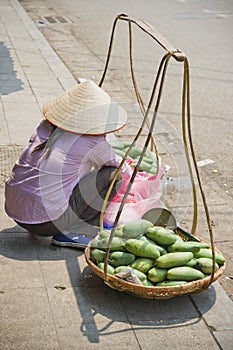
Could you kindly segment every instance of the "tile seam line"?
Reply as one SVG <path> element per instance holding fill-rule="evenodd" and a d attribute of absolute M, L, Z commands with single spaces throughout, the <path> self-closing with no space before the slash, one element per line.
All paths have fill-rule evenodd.
<path fill-rule="evenodd" d="M 62 88 L 64 90 L 66 89 L 65 88 L 55 70 L 52 63 L 48 58 L 42 47 L 38 45 L 38 40 L 42 41 L 43 42 L 43 46 L 47 47 L 48 49 L 52 54 L 52 56 L 58 60 L 60 65 L 66 73 L 66 76 L 63 78 L 68 80 L 73 79 L 75 85 L 75 79 L 68 69 L 66 65 L 62 62 L 60 58 L 51 46 L 43 35 L 35 25 L 34 23 L 29 16 L 25 11 L 22 6 L 18 1 L 19 0 L 9 0 L 10 3 L 12 7 L 22 22 L 30 37 L 31 37 L 42 56 L 51 71 L 54 75 L 59 84 Z M 33 34 L 31 28 L 29 27 L 33 27 Z"/>
<path fill-rule="evenodd" d="M 45 278 L 42 267 L 41 262 L 38 257 L 38 260 L 37 260 L 39 264 L 42 277 L 44 284 L 44 288 L 48 302 L 49 306 L 50 313 L 52 318 L 54 327 L 56 334 L 59 347 L 60 350 L 62 350 L 59 334 L 57 327 L 56 321 L 52 306 L 50 302 L 49 294 L 48 291 L 48 287 L 47 289 Z M 37 252 L 37 258 L 38 256 L 38 250 Z"/>
<path fill-rule="evenodd" d="M 123 303 L 121 298 L 120 295 L 117 295 L 118 300 L 121 305 L 123 309 L 127 320 L 128 320 L 128 324 L 129 324 L 132 331 L 134 335 L 134 336 L 139 348 L 139 350 L 142 350 L 142 347 L 138 337 L 131 321 L 130 318 L 129 318 L 124 306 L 124 303 Z"/>

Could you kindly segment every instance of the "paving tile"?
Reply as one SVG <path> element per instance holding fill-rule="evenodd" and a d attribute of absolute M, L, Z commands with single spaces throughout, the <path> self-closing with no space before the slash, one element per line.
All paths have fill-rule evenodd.
<path fill-rule="evenodd" d="M 138 325 L 140 326 L 133 325 L 134 332 L 142 349 L 149 349 L 153 348 L 164 350 L 170 348 L 177 350 L 195 349 L 196 350 L 218 350 L 219 348 L 214 339 L 210 333 L 204 322 L 197 318 L 191 322 L 181 323 L 179 322 L 170 324 L 165 322 L 164 324 L 152 324 L 148 327 L 142 324 Z M 169 318 L 165 318 L 169 321 Z"/>
<path fill-rule="evenodd" d="M 94 349 L 98 348 L 105 349 L 109 349 L 110 345 L 115 349 L 122 349 L 139 348 L 133 332 L 118 298 L 118 293 L 106 287 L 91 288 L 77 287 L 76 289 L 68 288 L 61 290 L 53 289 L 49 288 L 48 291 L 50 302 L 58 334 L 62 348 L 81 349 Z"/>
<path fill-rule="evenodd" d="M 5 214 L 5 216 L 3 216 L 2 225 L 0 225 L 0 234 L 2 238 L 4 236 L 2 235 L 7 235 L 11 234 L 12 238 L 14 234 L 22 233 L 26 233 L 27 231 L 18 225 L 10 218 Z M 3 210 L 0 210 L 0 216 L 2 211 Z"/>
<path fill-rule="evenodd" d="M 102 280 L 96 276 L 87 266 L 83 254 L 79 256 L 80 252 L 72 248 L 72 253 L 69 248 L 59 248 L 55 251 L 50 249 L 50 255 L 47 248 L 45 248 L 45 252 L 48 254 L 39 254 L 41 268 L 45 284 L 48 288 L 56 286 L 74 286 L 72 287 L 84 286 L 91 287 L 102 286 L 103 284 Z"/>
<path fill-rule="evenodd" d="M 25 261 L 17 259 L 1 258 L 0 261 L 0 286 L 1 290 L 9 289 L 14 288 L 28 288 L 43 287 L 44 285 L 43 277 L 41 271 L 39 262 L 35 260 L 28 261 L 28 260 Z M 24 255 L 27 259 L 28 259 L 28 255 Z M 23 256 L 20 258 L 23 259 Z"/>
<path fill-rule="evenodd" d="M 67 288 L 62 290 L 58 290 L 55 288 L 49 288 L 48 293 L 51 307 L 57 326 L 69 326 L 72 322 L 77 323 L 84 323 L 103 324 L 107 324 L 112 320 L 119 322 L 124 322 L 128 323 L 128 319 L 118 297 L 118 292 L 104 286 L 95 288 L 89 287 L 83 287 Z M 65 318 L 61 315 L 66 315 Z"/>
<path fill-rule="evenodd" d="M 29 87 L 26 86 L 24 82 L 23 84 L 23 88 L 24 89 L 13 92 L 9 93 L 11 94 L 1 96 L 4 105 L 6 103 L 12 103 L 10 104 L 17 103 L 27 103 L 31 104 L 34 103 L 36 104 L 37 102 L 35 98 L 35 96 Z M 26 144 L 26 139 L 25 142 Z"/>
<path fill-rule="evenodd" d="M 74 256 L 74 258 L 65 259 L 61 260 L 55 260 L 41 261 L 41 268 L 43 275 L 44 280 L 47 287 L 50 288 L 57 286 L 60 287 L 69 287 L 78 285 L 78 278 L 80 275 L 80 271 L 77 260 Z"/>
<path fill-rule="evenodd" d="M 113 320 L 109 320 L 106 324 L 90 323 L 78 323 L 72 322 L 69 326 L 65 326 L 59 325 L 57 329 L 59 340 L 62 349 L 79 350 L 89 350 L 94 349 L 98 350 L 100 349 L 107 350 L 111 349 L 118 350 L 129 350 L 133 349 L 137 350 L 141 349 L 138 344 L 136 337 L 129 324 L 125 323 L 120 323 Z"/>
<path fill-rule="evenodd" d="M 15 232 L 4 230 L 0 231 L 0 251 L 2 255 L 10 259 L 25 261 L 31 261 L 37 259 L 37 252 L 35 248 L 36 246 L 34 242 L 34 237 L 30 235 L 27 231 L 20 231 L 16 228 Z"/>
<path fill-rule="evenodd" d="M 71 89 L 71 88 L 75 86 L 76 82 L 73 77 L 67 78 L 65 76 L 63 77 L 58 78 L 59 82 L 60 82 L 64 89 L 65 90 Z"/>
<path fill-rule="evenodd" d="M 182 323 L 189 320 L 196 319 L 198 315 L 189 297 L 190 296 L 185 296 L 177 297 L 169 299 L 156 299 L 152 300 L 140 298 L 122 293 L 120 296 L 121 302 L 124 307 L 126 313 L 129 320 L 132 324 L 135 322 L 153 322 L 162 323 L 167 320 L 169 320 L 175 324 L 181 320 Z"/>
<path fill-rule="evenodd" d="M 37 253 L 38 259 L 42 261 L 55 260 L 78 259 L 79 256 L 83 254 L 83 250 L 77 249 L 76 248 L 62 247 L 51 244 L 51 237 L 43 237 L 35 236 L 35 238 L 38 242 L 36 246 Z"/>
<path fill-rule="evenodd" d="M 233 331 L 227 331 L 222 330 L 222 331 L 213 332 L 214 335 L 220 345 L 221 349 L 226 350 L 232 350 L 233 346 Z"/>
<path fill-rule="evenodd" d="M 12 103 L 5 103 L 4 106 L 5 112 L 8 116 L 8 124 L 11 140 L 12 143 L 21 144 L 25 144 L 25 140 L 28 140 L 31 135 L 34 131 L 36 125 L 40 122 L 42 118 L 41 113 L 38 106 L 34 103 L 27 103 L 27 107 L 25 110 L 25 103 L 22 102 L 12 105 Z M 20 126 L 20 130 L 15 120 L 20 120 L 21 128 Z"/>
<path fill-rule="evenodd" d="M 39 261 L 37 259 L 37 253 L 35 247 L 34 240 L 27 232 L 23 231 L 20 232 L 18 228 L 15 232 L 11 230 L 9 231 L 3 229 L 0 233 L 0 287 L 2 290 L 20 288 L 27 288 L 44 287 L 44 282 Z"/>
<path fill-rule="evenodd" d="M 62 90 L 57 79 L 57 77 L 56 79 L 51 71 L 49 72 L 45 71 L 44 73 L 42 70 L 40 75 L 33 73 L 27 72 L 27 77 L 29 80 L 32 87 L 34 87 L 43 88 L 44 90 L 45 91 L 52 88 L 56 89 L 60 88 L 60 90 Z M 47 89 L 46 87 L 47 85 Z"/>
<path fill-rule="evenodd" d="M 5 290 L 0 293 L 1 304 L 0 315 L 1 325 L 8 324 L 14 325 L 21 324 L 40 324 L 44 325 L 53 323 L 53 319 L 51 313 L 48 299 L 47 292 L 44 288 L 35 288 L 25 289 L 16 288 L 14 289 Z"/>
<path fill-rule="evenodd" d="M 209 326 L 213 328 L 215 331 L 219 331 L 226 330 L 233 331 L 233 314 L 232 301 L 227 297 L 226 293 L 221 286 L 217 280 L 211 286 L 208 291 L 191 296 L 198 309 Z"/>
<path fill-rule="evenodd" d="M 1 350 L 59 350 L 60 348 L 59 342 L 57 336 L 55 326 L 51 323 L 44 324 L 20 323 L 15 324 L 9 323 L 1 324 L 0 331 L 0 346 Z"/>

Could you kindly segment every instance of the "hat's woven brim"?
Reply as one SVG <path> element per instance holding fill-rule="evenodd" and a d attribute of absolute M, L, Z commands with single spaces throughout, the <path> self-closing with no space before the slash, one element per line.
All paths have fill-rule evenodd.
<path fill-rule="evenodd" d="M 116 131 L 124 127 L 127 121 L 127 114 L 123 108 L 119 104 L 112 102 L 110 96 L 99 87 L 89 80 L 67 91 L 60 96 L 46 103 L 43 107 L 43 113 L 46 119 L 50 121 L 53 124 L 65 130 L 76 133 L 93 135 L 106 134 Z"/>

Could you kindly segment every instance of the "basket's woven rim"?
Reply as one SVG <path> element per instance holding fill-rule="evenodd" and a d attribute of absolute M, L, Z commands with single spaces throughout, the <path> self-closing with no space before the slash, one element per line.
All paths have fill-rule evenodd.
<path fill-rule="evenodd" d="M 139 297 L 153 299 L 165 299 L 174 297 L 180 295 L 195 293 L 199 292 L 207 288 L 210 284 L 211 279 L 211 275 L 208 276 L 202 279 L 192 281 L 182 285 L 172 286 L 143 286 L 130 283 L 112 275 L 108 274 L 106 280 L 104 271 L 99 268 L 90 258 L 91 244 L 85 249 L 85 258 L 87 263 L 94 273 L 100 277 L 110 287 L 119 291 L 122 291 Z M 213 282 L 217 280 L 221 276 L 225 269 L 225 264 L 218 269 L 214 275 Z M 221 252 L 215 248 L 216 252 L 222 253 Z"/>

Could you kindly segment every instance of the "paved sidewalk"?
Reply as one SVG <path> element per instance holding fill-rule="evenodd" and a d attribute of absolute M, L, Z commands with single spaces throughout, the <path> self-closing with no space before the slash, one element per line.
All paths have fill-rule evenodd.
<path fill-rule="evenodd" d="M 0 185 L 1 204 L 0 211 L 0 296 L 1 300 L 0 315 L 0 349 L 34 350 L 61 349 L 148 349 L 165 349 L 170 346 L 174 349 L 216 349 L 233 350 L 233 304 L 219 283 L 215 282 L 207 291 L 190 296 L 179 297 L 167 300 L 148 300 L 140 299 L 112 290 L 90 271 L 85 262 L 83 252 L 78 250 L 51 246 L 50 239 L 33 237 L 16 225 L 4 214 L 4 182 L 14 162 L 26 144 L 35 126 L 41 119 L 41 107 L 44 102 L 75 84 L 75 80 L 23 9 L 17 0 L 1 0 L 0 5 L 0 155 L 1 162 Z"/>

